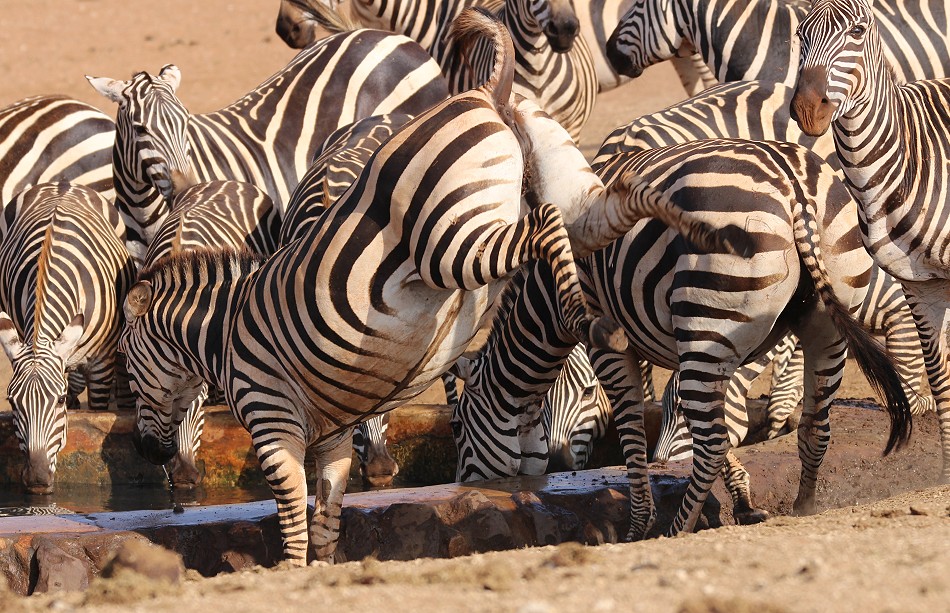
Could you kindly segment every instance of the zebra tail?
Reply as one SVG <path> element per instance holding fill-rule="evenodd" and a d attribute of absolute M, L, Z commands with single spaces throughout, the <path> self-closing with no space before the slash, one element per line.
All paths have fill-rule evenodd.
<path fill-rule="evenodd" d="M 506 120 L 514 116 L 510 109 L 512 84 L 514 75 L 514 46 L 509 32 L 502 22 L 488 10 L 482 7 L 469 7 L 462 11 L 455 20 L 448 36 L 457 43 L 467 55 L 473 45 L 481 36 L 491 39 L 495 53 L 495 61 L 492 74 L 486 85 L 492 96 L 496 108 L 510 126 L 512 122 Z"/>
<path fill-rule="evenodd" d="M 890 431 L 884 455 L 902 447 L 908 442 L 912 432 L 912 416 L 908 399 L 889 353 L 875 338 L 856 321 L 846 307 L 840 302 L 833 289 L 818 246 L 818 224 L 810 209 L 802 203 L 797 203 L 794 216 L 796 247 L 812 279 L 819 297 L 824 305 L 835 327 L 845 339 L 851 354 L 857 362 L 865 376 L 880 398 L 884 399 L 890 422 Z"/>
<path fill-rule="evenodd" d="M 332 33 L 350 32 L 364 27 L 361 21 L 349 13 L 343 14 L 338 9 L 339 4 L 332 7 L 323 0 L 295 0 L 297 4 L 313 16 L 314 20 L 321 26 Z"/>

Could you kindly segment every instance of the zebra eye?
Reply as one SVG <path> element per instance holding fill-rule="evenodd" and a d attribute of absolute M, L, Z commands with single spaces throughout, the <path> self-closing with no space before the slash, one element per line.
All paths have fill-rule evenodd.
<path fill-rule="evenodd" d="M 593 397 L 595 390 L 595 386 L 589 386 L 583 390 L 582 399 L 585 401 L 589 400 Z"/>
<path fill-rule="evenodd" d="M 57 403 L 59 405 L 64 405 L 66 402 L 66 395 L 64 394 L 59 397 Z"/>
<path fill-rule="evenodd" d="M 866 28 L 862 25 L 854 25 L 849 32 L 850 35 L 857 37 L 863 36 L 866 30 Z"/>
<path fill-rule="evenodd" d="M 140 136 L 144 136 L 148 134 L 148 129 L 143 125 L 137 124 L 133 124 L 133 131 L 136 135 Z"/>

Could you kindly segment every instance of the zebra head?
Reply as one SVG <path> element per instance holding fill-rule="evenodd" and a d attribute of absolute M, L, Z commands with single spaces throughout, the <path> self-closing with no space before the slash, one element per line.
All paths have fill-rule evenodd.
<path fill-rule="evenodd" d="M 886 69 L 872 10 L 863 0 L 815 0 L 811 10 L 800 23 L 797 32 L 801 44 L 800 53 L 799 76 L 790 106 L 790 114 L 805 134 L 817 136 L 826 132 L 831 123 L 864 103 L 870 102 L 869 71 Z"/>
<path fill-rule="evenodd" d="M 547 467 L 548 446 L 541 419 L 541 396 L 524 405 L 516 403 L 511 397 L 501 391 L 502 386 L 496 385 L 486 358 L 480 357 L 473 359 L 461 357 L 453 367 L 455 374 L 466 383 L 450 421 L 458 453 L 456 481 L 463 482 L 522 474 L 533 475 L 543 474 Z"/>
<path fill-rule="evenodd" d="M 584 468 L 588 462 L 594 441 L 604 436 L 611 414 L 611 404 L 597 378 L 587 357 L 585 347 L 579 343 L 570 355 L 557 379 L 545 397 L 542 406 L 542 417 L 549 448 L 548 472 L 575 470 Z"/>
<path fill-rule="evenodd" d="M 73 354 L 83 333 L 83 314 L 76 315 L 55 341 L 39 335 L 30 342 L 24 343 L 7 313 L 0 313 L 0 342 L 12 364 L 13 372 L 8 389 L 8 398 L 13 412 L 15 431 L 21 451 L 26 455 L 27 461 L 22 474 L 22 481 L 29 493 L 46 494 L 53 492 L 57 455 L 66 442 L 68 385 L 66 372 L 69 359 Z"/>
<path fill-rule="evenodd" d="M 137 73 L 129 82 L 100 77 L 87 77 L 90 83 L 100 94 L 118 104 L 115 147 L 117 158 L 114 172 L 127 174 L 123 183 L 134 185 L 152 185 L 169 203 L 176 194 L 197 183 L 197 177 L 191 161 L 191 146 L 188 136 L 188 124 L 191 116 L 175 94 L 181 79 L 180 69 L 173 65 L 165 65 L 156 77 L 144 72 Z"/>
<path fill-rule="evenodd" d="M 606 55 L 613 69 L 620 74 L 634 78 L 639 77 L 645 68 L 676 56 L 684 43 L 679 11 L 672 0 L 636 0 L 622 17 L 606 43 Z"/>
<path fill-rule="evenodd" d="M 166 341 L 150 321 L 149 315 L 153 298 L 151 282 L 139 281 L 128 293 L 124 306 L 126 325 L 119 339 L 119 352 L 125 355 L 130 386 L 136 398 L 136 416 L 133 441 L 140 454 L 154 464 L 167 464 L 178 451 L 177 431 L 189 408 L 207 390 L 202 378 L 180 366 L 182 360 L 173 344 Z"/>
<path fill-rule="evenodd" d="M 565 53 L 571 50 L 580 29 L 579 23 L 572 0 L 527 0 L 526 7 L 519 7 L 518 14 L 527 26 L 535 26 L 530 29 L 543 33 L 552 49 L 558 53 Z"/>

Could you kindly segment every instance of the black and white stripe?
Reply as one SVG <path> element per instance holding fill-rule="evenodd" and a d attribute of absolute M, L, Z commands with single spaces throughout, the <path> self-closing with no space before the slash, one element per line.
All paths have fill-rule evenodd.
<path fill-rule="evenodd" d="M 695 142 L 633 155 L 617 156 L 600 171 L 609 181 L 633 170 L 666 191 L 671 198 L 697 213 L 701 210 L 722 223 L 735 218 L 752 232 L 756 245 L 751 260 L 692 250 L 658 222 L 641 222 L 621 240 L 578 263 L 589 304 L 619 321 L 633 350 L 625 354 L 594 351 L 591 359 L 596 373 L 610 396 L 627 463 L 631 487 L 631 538 L 643 537 L 655 517 L 647 476 L 642 394 L 637 357 L 681 372 L 681 406 L 693 426 L 694 472 L 685 500 L 668 534 L 692 528 L 712 480 L 722 467 L 729 443 L 723 412 L 726 386 L 736 367 L 773 345 L 785 330 L 809 328 L 808 345 L 816 378 L 816 396 L 806 399 L 805 413 L 811 427 L 801 430 L 802 478 L 795 507 L 798 512 L 815 512 L 815 476 L 828 441 L 828 410 L 843 371 L 846 338 L 859 362 L 873 361 L 878 383 L 884 382 L 893 427 L 888 449 L 907 438 L 909 412 L 897 378 L 884 353 L 846 314 L 862 302 L 870 262 L 852 221 L 856 205 L 821 160 L 796 145 L 719 140 Z M 521 410 L 538 406 L 575 340 L 557 324 L 543 267 L 536 266 L 500 332 L 503 341 L 475 363 L 460 364 L 459 372 L 468 376 L 455 427 L 460 448 L 460 472 L 469 470 L 473 442 L 466 442 L 469 422 L 494 409 L 492 445 L 516 449 L 518 425 L 531 420 Z M 549 195 L 566 189 L 552 179 Z M 482 434 L 488 431 L 481 423 L 470 430 Z M 813 308 L 820 299 L 825 309 Z"/>
<path fill-rule="evenodd" d="M 794 85 L 798 69 L 799 51 L 795 32 L 811 5 L 805 0 L 784 2 L 776 0 L 637 0 L 623 17 L 607 43 L 607 54 L 614 69 L 624 75 L 636 77 L 648 66 L 676 56 L 684 47 L 695 49 L 718 81 L 759 80 Z M 901 78 L 907 81 L 950 75 L 950 25 L 944 0 L 875 0 L 874 15 L 880 25 L 885 56 Z"/>
<path fill-rule="evenodd" d="M 17 194 L 29 187 L 40 183 L 66 181 L 91 187 L 108 198 L 112 198 L 112 151 L 115 129 L 113 121 L 100 111 L 87 104 L 61 96 L 38 96 L 21 100 L 0 110 L 0 203 L 7 204 Z"/>
<path fill-rule="evenodd" d="M 366 116 L 391 112 L 417 113 L 444 99 L 448 94 L 437 64 L 414 42 L 402 36 L 375 31 L 362 30 L 334 35 L 302 51 L 283 69 L 231 105 L 211 113 L 191 115 L 175 94 L 182 75 L 176 66 L 165 66 L 156 77 L 140 71 L 128 81 L 99 78 L 88 78 L 95 89 L 119 105 L 114 155 L 116 204 L 130 227 L 130 240 L 148 245 L 169 209 L 171 197 L 192 183 L 217 179 L 236 180 L 253 184 L 269 195 L 280 212 L 284 209 L 290 193 L 311 163 L 317 149 L 335 129 Z"/>
<path fill-rule="evenodd" d="M 851 192 L 858 201 L 860 222 L 865 245 L 882 269 L 900 281 L 917 325 L 929 382 L 939 416 L 943 456 L 942 481 L 950 481 L 950 367 L 947 339 L 950 287 L 948 283 L 950 232 L 947 221 L 950 192 L 947 169 L 950 164 L 950 80 L 919 81 L 901 86 L 885 56 L 878 15 L 862 0 L 833 1 L 816 0 L 798 28 L 801 45 L 800 73 L 792 103 L 792 116 L 806 133 L 819 135 L 833 126 L 836 147 Z"/>
<path fill-rule="evenodd" d="M 564 126 L 576 141 L 582 128 L 592 113 L 598 85 L 593 56 L 587 42 L 579 37 L 579 22 L 571 0 L 354 0 L 349 3 L 351 13 L 364 25 L 407 35 L 425 47 L 442 67 L 452 93 L 458 93 L 484 83 L 493 72 L 494 52 L 489 45 L 480 45 L 479 51 L 465 58 L 449 34 L 453 20 L 468 6 L 479 6 L 492 11 L 503 21 L 514 39 L 516 63 L 513 89 L 516 93 L 533 100 Z M 326 20 L 321 14 L 328 3 L 323 0 L 306 0 L 307 9 L 295 8 L 302 0 L 282 0 L 281 14 L 291 15 L 296 27 L 284 28 L 282 38 L 293 48 L 312 41 L 318 34 L 300 34 L 308 23 L 317 31 L 325 30 Z"/>
<path fill-rule="evenodd" d="M 299 239 L 277 252 L 254 272 L 233 254 L 170 261 L 144 274 L 125 302 L 131 321 L 122 342 L 140 393 L 150 405 L 138 412 L 141 449 L 152 462 L 165 462 L 175 451 L 171 431 L 200 387 L 200 378 L 189 375 L 195 367 L 215 372 L 234 416 L 250 431 L 253 446 L 276 499 L 285 558 L 303 564 L 310 549 L 318 559 L 333 559 L 338 536 L 342 496 L 350 462 L 350 437 L 355 423 L 399 406 L 423 391 L 462 354 L 509 275 L 531 260 L 545 260 L 556 279 L 559 312 L 569 330 L 595 346 L 611 346 L 613 328 L 610 321 L 588 317 L 571 251 L 600 249 L 641 216 L 653 215 L 676 222 L 685 234 L 702 245 L 721 246 L 745 237 L 735 229 L 717 233 L 631 178 L 612 189 L 591 193 L 569 217 L 553 204 L 540 204 L 523 215 L 521 201 L 525 164 L 522 146 L 504 117 L 520 130 L 538 108 L 527 100 L 512 101 L 513 47 L 503 26 L 475 10 L 458 25 L 484 32 L 496 41 L 500 60 L 489 84 L 439 104 L 407 123 L 379 148 L 351 188 Z M 185 308 L 215 325 L 215 346 L 199 347 L 165 317 Z M 304 454 L 315 453 L 319 471 L 314 515 L 308 531 Z M 158 370 L 149 363 L 152 343 L 164 346 L 162 355 L 175 358 Z M 171 373 L 161 381 L 153 372 Z M 560 128 L 560 144 L 568 135 Z"/>
<path fill-rule="evenodd" d="M 25 190 L 6 206 L 0 231 L 0 341 L 14 368 L 8 390 L 19 446 L 27 458 L 22 483 L 33 493 L 50 493 L 53 489 L 57 454 L 65 443 L 67 426 L 66 407 L 78 408 L 78 395 L 83 377 L 88 388 L 89 408 L 96 410 L 107 410 L 115 388 L 119 408 L 131 408 L 128 392 L 122 393 L 123 384 L 116 381 L 116 346 L 122 321 L 119 305 L 134 278 L 135 268 L 122 242 L 123 225 L 110 202 L 90 188 L 62 183 L 45 183 Z"/>

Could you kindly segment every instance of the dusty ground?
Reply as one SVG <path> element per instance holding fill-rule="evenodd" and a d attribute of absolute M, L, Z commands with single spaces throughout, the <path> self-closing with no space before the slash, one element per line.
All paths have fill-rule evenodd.
<path fill-rule="evenodd" d="M 296 571 L 263 571 L 187 582 L 181 587 L 97 585 L 85 596 L 12 600 L 0 593 L 5 610 L 69 610 L 75 607 L 102 611 L 208 609 L 237 611 L 356 608 L 506 610 L 534 613 L 557 610 L 744 611 L 930 611 L 947 609 L 950 487 L 906 493 L 877 503 L 830 511 L 805 519 L 780 517 L 758 527 L 726 528 L 676 539 L 589 548 L 571 546 L 482 555 L 448 561 L 361 563 Z M 120 0 L 4 0 L 0 13 L 1 106 L 33 94 L 60 93 L 83 99 L 114 115 L 112 104 L 98 96 L 83 79 L 84 74 L 125 78 L 138 69 L 155 72 L 165 63 L 177 63 L 184 75 L 179 95 L 192 112 L 211 111 L 234 100 L 283 65 L 293 55 L 272 32 L 278 0 L 246 2 L 167 0 L 158 4 Z M 642 113 L 659 109 L 683 97 L 672 70 L 665 66 L 648 70 L 639 83 L 604 95 L 582 143 L 589 152 L 611 128 Z M 899 480 L 881 484 L 871 474 L 855 477 L 852 487 L 871 499 L 901 490 Z M 862 378 L 851 370 L 840 395 L 846 399 L 871 396 Z M 909 471 L 918 470 L 922 453 L 931 468 L 935 462 L 936 449 L 899 456 Z"/>

